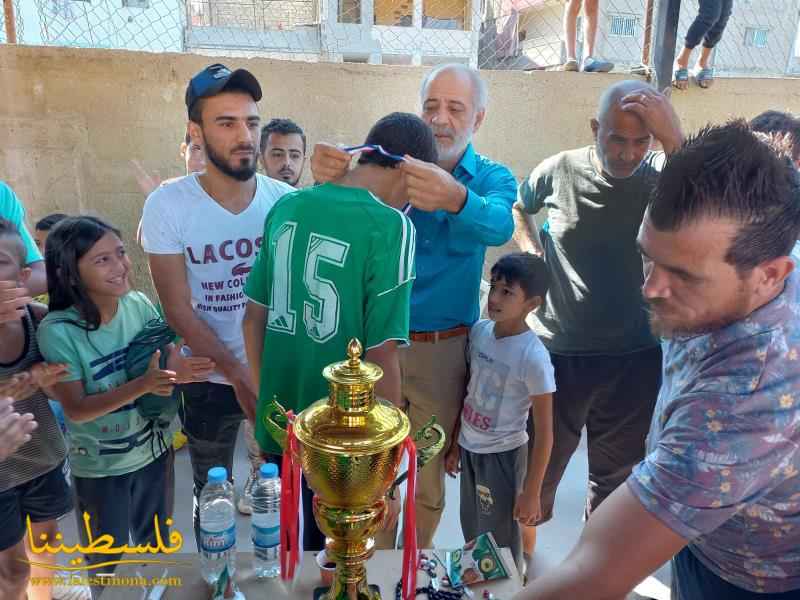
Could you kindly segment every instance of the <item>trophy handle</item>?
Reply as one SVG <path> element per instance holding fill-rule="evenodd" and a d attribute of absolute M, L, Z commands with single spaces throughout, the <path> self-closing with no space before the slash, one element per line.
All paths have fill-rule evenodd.
<path fill-rule="evenodd" d="M 417 448 L 417 470 L 421 469 L 435 456 L 443 450 L 446 439 L 446 435 L 442 427 L 436 423 L 436 418 L 434 415 L 428 422 L 413 435 L 413 440 Z M 406 480 L 409 475 L 407 471 L 396 479 L 390 488 L 388 495 L 393 499 L 396 488 Z M 420 442 L 428 442 L 421 445 Z"/>
<path fill-rule="evenodd" d="M 417 447 L 417 463 L 418 469 L 422 468 L 435 456 L 443 450 L 446 439 L 446 435 L 442 427 L 436 423 L 436 417 L 432 416 L 428 422 L 413 435 L 414 442 Z M 422 444 L 420 442 L 427 442 Z"/>
<path fill-rule="evenodd" d="M 288 423 L 289 417 L 285 410 L 275 396 L 271 402 L 266 405 L 262 420 L 267 431 L 275 441 L 285 452 L 286 448 L 288 435 L 285 426 L 282 427 L 275 419 L 276 417 L 280 422 Z"/>

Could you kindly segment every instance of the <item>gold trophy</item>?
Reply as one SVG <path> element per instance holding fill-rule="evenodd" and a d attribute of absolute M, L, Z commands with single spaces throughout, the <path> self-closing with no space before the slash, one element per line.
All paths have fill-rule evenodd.
<path fill-rule="evenodd" d="M 299 462 L 309 487 L 314 491 L 313 512 L 320 529 L 326 536 L 326 556 L 337 565 L 333 584 L 323 596 L 321 600 L 380 600 L 380 591 L 367 585 L 365 563 L 374 552 L 374 535 L 382 526 L 386 513 L 386 493 L 402 479 L 395 481 L 411 425 L 404 412 L 390 403 L 375 396 L 374 385 L 383 375 L 382 369 L 374 364 L 361 361 L 362 345 L 354 339 L 348 344 L 346 361 L 327 366 L 322 374 L 329 382 L 329 396 L 319 400 L 297 415 L 293 425 L 299 456 L 292 457 Z M 443 448 L 445 437 L 442 428 L 431 421 L 413 438 L 418 442 L 428 442 L 417 451 L 417 466 L 421 466 Z M 267 429 L 286 451 L 287 433 L 274 419 L 285 421 L 288 417 L 277 401 L 272 401 L 263 418 Z"/>

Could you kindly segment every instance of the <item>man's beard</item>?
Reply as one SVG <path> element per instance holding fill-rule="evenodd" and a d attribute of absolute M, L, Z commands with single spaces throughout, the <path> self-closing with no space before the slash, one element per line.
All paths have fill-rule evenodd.
<path fill-rule="evenodd" d="M 668 325 L 660 321 L 655 313 L 649 312 L 649 324 L 652 332 L 657 338 L 670 339 L 684 337 L 690 337 L 704 335 L 723 328 L 739 319 L 736 318 L 716 320 L 712 322 L 689 326 L 679 325 Z"/>
<path fill-rule="evenodd" d="M 685 324 L 670 324 L 660 320 L 657 314 L 652 308 L 648 309 L 649 322 L 651 330 L 656 337 L 667 339 L 679 337 L 690 337 L 708 334 L 722 329 L 742 319 L 747 316 L 747 299 L 742 295 L 737 295 L 737 301 L 735 307 L 718 317 L 704 322 Z M 659 301 L 648 301 L 649 306 Z"/>
<path fill-rule="evenodd" d="M 643 161 L 640 161 L 631 171 L 624 175 L 621 175 L 617 173 L 612 173 L 605 154 L 597 143 L 594 150 L 597 157 L 597 162 L 599 163 L 600 167 L 604 173 L 614 179 L 621 180 L 629 179 L 635 175 L 639 169 Z"/>
<path fill-rule="evenodd" d="M 294 172 L 286 171 L 281 171 L 278 178 L 291 186 L 296 187 L 300 179 L 300 176 L 295 174 Z"/>
<path fill-rule="evenodd" d="M 242 182 L 250 180 L 256 174 L 256 169 L 255 150 L 250 147 L 243 146 L 239 146 L 233 149 L 232 152 L 243 150 L 253 150 L 252 159 L 246 162 L 247 159 L 240 159 L 240 166 L 236 168 L 231 167 L 220 155 L 216 153 L 212 146 L 207 141 L 205 146 L 207 160 L 213 164 L 219 171 L 232 178 Z"/>
<path fill-rule="evenodd" d="M 448 127 L 442 127 L 438 128 L 434 127 L 434 133 L 443 134 L 451 136 L 452 143 L 446 146 L 442 145 L 436 137 L 435 142 L 437 152 L 438 160 L 448 160 L 458 158 L 462 156 L 468 145 L 471 141 L 471 135 L 461 136 L 457 135 L 455 131 Z"/>

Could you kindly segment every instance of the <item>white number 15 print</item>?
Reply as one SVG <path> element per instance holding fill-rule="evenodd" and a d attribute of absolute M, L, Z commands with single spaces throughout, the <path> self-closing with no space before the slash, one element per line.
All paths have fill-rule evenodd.
<path fill-rule="evenodd" d="M 319 275 L 320 264 L 325 263 L 342 268 L 346 261 L 350 245 L 340 240 L 311 232 L 305 254 L 303 277 L 303 283 L 312 301 L 304 301 L 303 312 L 303 321 L 308 336 L 315 341 L 322 343 L 335 336 L 338 332 L 340 311 L 340 296 L 333 281 Z M 280 229 L 272 245 L 273 261 L 273 278 L 268 308 L 268 319 L 267 328 L 294 335 L 296 326 L 296 312 L 291 308 L 292 284 L 291 266 L 294 249 L 294 241 L 297 223 L 288 221 Z"/>

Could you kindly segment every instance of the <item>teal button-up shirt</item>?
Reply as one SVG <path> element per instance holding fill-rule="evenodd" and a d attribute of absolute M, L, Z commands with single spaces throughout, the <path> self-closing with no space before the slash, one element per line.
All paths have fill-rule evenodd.
<path fill-rule="evenodd" d="M 462 210 L 455 214 L 442 210 L 431 212 L 411 209 L 409 215 L 416 228 L 416 278 L 412 289 L 410 317 L 410 330 L 415 331 L 439 331 L 463 325 L 471 326 L 479 317 L 479 292 L 486 247 L 503 245 L 511 238 L 514 227 L 511 209 L 516 199 L 516 180 L 508 168 L 476 153 L 470 143 L 453 172 L 453 177 L 467 188 L 467 198 Z"/>

